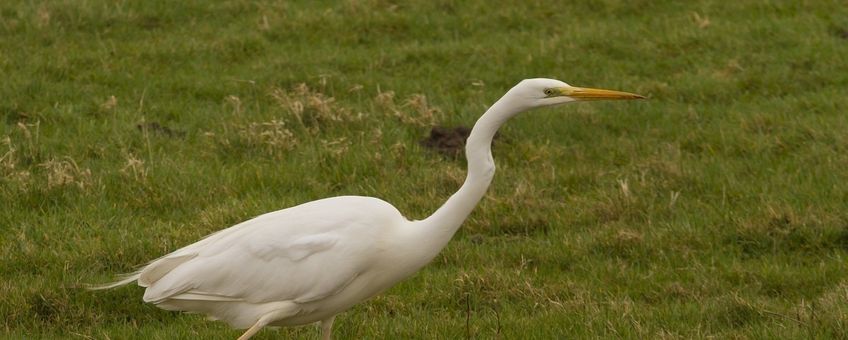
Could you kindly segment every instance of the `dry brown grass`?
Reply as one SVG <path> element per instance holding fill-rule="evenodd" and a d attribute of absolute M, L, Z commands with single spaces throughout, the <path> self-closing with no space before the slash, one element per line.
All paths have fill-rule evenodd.
<path fill-rule="evenodd" d="M 816 299 L 811 301 L 804 299 L 800 301 L 789 316 L 805 324 L 809 327 L 825 328 L 834 330 L 838 334 L 844 335 L 848 334 L 848 281 L 841 281 L 839 284 L 824 293 Z"/>
<path fill-rule="evenodd" d="M 306 130 L 311 134 L 317 134 L 324 127 L 343 122 L 352 122 L 361 120 L 363 115 L 338 104 L 334 98 L 310 87 L 302 82 L 289 90 L 278 88 L 271 88 L 270 95 L 283 110 L 288 114 L 282 119 Z"/>
<path fill-rule="evenodd" d="M 75 160 L 69 157 L 63 157 L 61 158 L 52 158 L 43 163 L 39 164 L 46 174 L 47 178 L 47 189 L 51 189 L 59 187 L 70 186 L 74 186 L 80 189 L 85 189 L 93 184 L 92 174 L 90 169 L 79 167 Z"/>
<path fill-rule="evenodd" d="M 291 150 L 298 144 L 298 140 L 294 133 L 289 129 L 283 120 L 274 119 L 264 122 L 252 122 L 239 127 L 237 135 L 249 145 L 259 146 L 271 151 L 278 150 Z"/>
<path fill-rule="evenodd" d="M 2 141 L 2 144 L 6 146 L 6 151 L 0 158 L 0 175 L 4 180 L 14 184 L 21 188 L 25 191 L 29 188 L 32 178 L 30 171 L 20 168 L 18 164 L 18 151 L 13 144 L 10 137 L 6 136 Z"/>
<path fill-rule="evenodd" d="M 133 154 L 131 153 L 126 155 L 127 159 L 124 167 L 118 171 L 124 175 L 137 181 L 142 181 L 147 179 L 148 171 L 144 161 Z"/>
<path fill-rule="evenodd" d="M 396 118 L 405 124 L 421 127 L 433 127 L 441 117 L 442 111 L 438 108 L 431 106 L 428 102 L 426 96 L 419 94 L 413 94 L 406 98 L 398 105 L 393 91 L 381 91 L 375 96 L 374 100 L 376 108 L 380 109 L 383 113 Z"/>

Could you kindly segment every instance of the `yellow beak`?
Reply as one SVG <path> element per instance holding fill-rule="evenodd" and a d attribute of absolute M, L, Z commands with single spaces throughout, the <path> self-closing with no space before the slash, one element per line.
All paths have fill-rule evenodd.
<path fill-rule="evenodd" d="M 608 100 L 620 100 L 643 99 L 646 98 L 642 95 L 631 93 L 611 90 L 590 88 L 572 87 L 563 87 L 558 89 L 561 94 L 581 101 Z"/>

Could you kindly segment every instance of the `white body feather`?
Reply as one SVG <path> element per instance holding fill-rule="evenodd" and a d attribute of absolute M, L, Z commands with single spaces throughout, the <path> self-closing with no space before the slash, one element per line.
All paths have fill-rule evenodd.
<path fill-rule="evenodd" d="M 235 328 L 247 328 L 279 302 L 292 302 L 298 309 L 296 315 L 271 324 L 278 326 L 305 324 L 325 319 L 377 294 L 417 271 L 439 253 L 425 254 L 411 252 L 402 241 L 414 235 L 410 230 L 415 224 L 407 220 L 392 205 L 373 197 L 343 196 L 314 201 L 286 209 L 265 214 L 218 232 L 198 242 L 180 249 L 149 264 L 138 273 L 138 284 L 146 289 L 144 301 L 153 303 L 165 309 L 199 312 L 227 322 Z"/>

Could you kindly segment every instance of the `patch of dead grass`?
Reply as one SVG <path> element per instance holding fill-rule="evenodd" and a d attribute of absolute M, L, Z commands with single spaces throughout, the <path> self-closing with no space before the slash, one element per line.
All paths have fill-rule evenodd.
<path fill-rule="evenodd" d="M 13 144 L 10 137 L 6 136 L 0 143 L 6 146 L 6 150 L 0 157 L 0 176 L 7 181 L 14 183 L 25 190 L 28 189 L 31 182 L 31 174 L 28 170 L 19 168 L 18 151 Z"/>
<path fill-rule="evenodd" d="M 441 118 L 442 112 L 439 108 L 431 106 L 425 96 L 421 94 L 413 94 L 398 103 L 396 99 L 394 91 L 386 91 L 377 93 L 374 99 L 377 108 L 381 110 L 383 113 L 396 118 L 405 124 L 421 127 L 430 127 L 435 126 L 436 122 Z"/>
<path fill-rule="evenodd" d="M 831 289 L 825 292 L 816 299 L 811 301 L 803 299 L 789 312 L 795 315 L 790 315 L 806 325 L 820 329 L 824 328 L 833 330 L 838 334 L 848 334 L 848 281 L 843 280 Z"/>
<path fill-rule="evenodd" d="M 362 120 L 363 114 L 355 112 L 349 108 L 338 105 L 334 98 L 314 89 L 303 83 L 301 83 L 289 90 L 278 88 L 273 88 L 270 92 L 271 97 L 275 100 L 278 105 L 285 110 L 288 115 L 281 120 L 297 122 L 297 125 L 304 128 L 312 134 L 316 134 L 325 127 L 342 122 L 352 122 Z"/>
<path fill-rule="evenodd" d="M 51 189 L 59 187 L 70 186 L 74 186 L 80 189 L 85 189 L 93 184 L 91 171 L 87 168 L 82 168 L 77 164 L 75 160 L 70 157 L 65 157 L 61 158 L 53 158 L 40 164 L 39 167 L 43 168 L 47 176 L 47 189 Z"/>
<path fill-rule="evenodd" d="M 264 122 L 252 122 L 238 128 L 238 136 L 249 145 L 262 147 L 270 151 L 277 150 L 292 150 L 298 143 L 298 139 L 294 134 L 286 125 L 283 120 L 274 119 Z"/>
<path fill-rule="evenodd" d="M 147 179 L 148 171 L 144 161 L 133 154 L 129 153 L 126 161 L 124 167 L 119 170 L 120 173 L 137 181 L 142 181 Z"/>

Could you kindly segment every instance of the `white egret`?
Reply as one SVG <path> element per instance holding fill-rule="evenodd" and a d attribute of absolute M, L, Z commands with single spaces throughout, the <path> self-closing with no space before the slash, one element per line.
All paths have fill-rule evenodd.
<path fill-rule="evenodd" d="M 239 339 L 248 339 L 265 326 L 288 326 L 320 322 L 324 339 L 330 339 L 333 317 L 356 304 L 374 296 L 413 274 L 433 259 L 448 242 L 485 193 L 494 175 L 495 166 L 491 153 L 491 142 L 497 130 L 506 120 L 526 110 L 578 101 L 613 99 L 636 99 L 644 97 L 632 93 L 577 87 L 553 79 L 528 79 L 520 82 L 489 108 L 475 124 L 466 142 L 467 177 L 461 188 L 430 216 L 423 220 L 409 221 L 389 203 L 373 197 L 345 196 L 323 199 L 265 214 L 212 234 L 201 240 L 157 259 L 120 281 L 94 289 L 106 289 L 134 282 L 146 289 L 142 299 L 164 309 L 203 313 L 239 329 L 248 328 Z"/>

